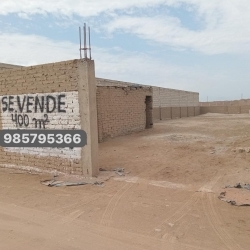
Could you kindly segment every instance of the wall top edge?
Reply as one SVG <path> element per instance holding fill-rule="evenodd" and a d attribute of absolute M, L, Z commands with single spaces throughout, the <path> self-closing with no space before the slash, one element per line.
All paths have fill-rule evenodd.
<path fill-rule="evenodd" d="M 191 93 L 195 94 L 199 94 L 199 92 L 190 91 L 177 89 L 167 88 L 155 86 L 152 86 L 152 87 L 155 91 L 156 89 L 159 90 L 157 89 L 167 90 L 179 92 Z"/>
<path fill-rule="evenodd" d="M 65 64 L 63 65 L 72 64 L 77 64 L 79 62 L 83 62 L 88 61 L 93 62 L 93 60 L 87 59 L 73 59 L 69 60 L 50 63 L 39 64 L 35 65 L 29 66 L 13 65 L 12 69 L 10 63 L 9 66 L 11 68 L 5 68 L 1 69 L 1 65 L 6 65 L 8 64 L 4 64 L 0 63 L 0 73 L 1 75 L 2 71 L 6 72 L 7 71 L 19 71 L 32 69 L 41 68 L 45 68 L 56 65 Z"/>
<path fill-rule="evenodd" d="M 144 87 L 146 86 L 132 86 L 134 85 L 128 86 L 112 86 L 114 85 L 108 86 L 103 86 L 97 85 L 97 88 L 102 88 L 111 89 L 109 88 L 115 89 L 119 88 L 120 89 L 139 89 L 152 90 L 152 87 L 148 86 Z"/>

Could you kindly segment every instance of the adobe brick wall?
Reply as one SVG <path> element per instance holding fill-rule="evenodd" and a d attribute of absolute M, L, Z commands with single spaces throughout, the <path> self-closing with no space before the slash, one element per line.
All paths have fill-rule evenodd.
<path fill-rule="evenodd" d="M 153 87 L 153 109 L 154 120 L 159 120 L 173 119 L 191 116 L 197 116 L 200 114 L 199 99 L 199 93 L 172 89 L 166 88 L 157 87 Z"/>
<path fill-rule="evenodd" d="M 154 98 L 153 107 L 182 107 L 195 106 L 199 106 L 199 93 L 172 89 L 166 88 L 157 87 L 153 87 L 153 94 Z"/>
<path fill-rule="evenodd" d="M 179 118 L 184 117 L 188 117 L 187 112 L 180 110 L 187 110 L 187 107 L 192 106 L 190 107 L 195 107 L 196 111 L 195 114 L 196 116 L 200 114 L 199 101 L 199 93 L 172 89 L 166 88 L 156 87 L 152 87 L 153 91 L 153 120 L 163 120 Z M 126 82 L 112 80 L 99 78 L 96 78 L 97 86 L 118 86 L 122 87 L 135 86 L 149 87 L 150 86 Z M 193 113 L 191 111 L 190 116 L 193 116 Z"/>
<path fill-rule="evenodd" d="M 8 64 L 0 63 L 0 70 L 11 69 L 17 68 L 21 68 L 23 66 Z"/>
<path fill-rule="evenodd" d="M 158 117 L 153 117 L 156 119 L 165 120 L 172 119 L 172 108 L 170 107 L 165 107 L 161 108 L 158 108 L 160 114 L 161 115 L 157 118 Z M 157 108 L 153 108 L 153 110 L 157 109 Z"/>
<path fill-rule="evenodd" d="M 240 106 L 227 106 L 227 110 L 228 114 L 239 114 L 240 112 Z"/>
<path fill-rule="evenodd" d="M 210 106 L 205 107 L 201 106 L 200 109 L 201 114 L 212 113 L 218 113 L 225 114 L 229 113 L 227 111 L 227 107 L 225 106 L 214 106 L 208 107 Z"/>
<path fill-rule="evenodd" d="M 240 106 L 240 113 L 244 114 L 245 113 L 249 113 L 250 109 L 250 105 L 244 105 Z"/>
<path fill-rule="evenodd" d="M 195 116 L 195 107 L 188 107 L 188 117 L 192 117 Z"/>
<path fill-rule="evenodd" d="M 181 108 L 179 107 L 171 107 L 172 113 L 172 114 L 171 118 L 174 119 L 181 118 Z"/>
<path fill-rule="evenodd" d="M 250 107 L 250 99 L 241 99 L 243 100 L 224 101 L 204 102 L 200 102 L 200 104 L 201 114 L 212 113 L 232 114 L 240 114 L 249 113 Z"/>
<path fill-rule="evenodd" d="M 83 174 L 85 170 L 89 175 L 93 175 L 97 173 L 97 163 L 92 160 L 92 150 L 98 150 L 97 131 L 97 121 L 95 122 L 94 116 L 97 116 L 96 111 L 96 100 L 94 68 L 94 61 L 89 61 L 72 60 L 63 62 L 11 69 L 0 70 L 0 88 L 1 108 L 0 117 L 1 121 L 0 125 L 0 129 L 15 129 L 19 128 L 36 129 L 36 125 L 36 119 L 44 119 L 47 114 L 49 121 L 44 123 L 46 129 L 83 129 L 87 132 L 88 140 L 88 145 L 83 148 L 65 148 L 61 149 L 55 148 L 6 148 L 0 147 L 0 166 L 4 167 L 35 168 L 51 171 L 54 170 L 75 174 Z M 35 110 L 34 100 L 37 96 L 41 104 L 44 97 L 45 101 L 48 95 L 57 100 L 61 96 L 62 106 L 63 112 L 57 108 L 52 112 L 47 112 L 45 102 L 45 110 Z M 30 123 L 26 126 L 15 123 L 12 119 L 12 114 L 27 115 Z M 23 110 L 20 110 L 20 106 L 17 102 L 18 97 L 25 104 Z M 6 104 L 9 100 L 14 101 L 11 105 L 12 109 L 5 110 Z M 88 100 L 88 103 L 81 105 L 82 98 Z M 94 98 L 91 99 L 91 93 L 94 89 Z M 29 99 L 32 105 L 26 105 Z M 52 103 L 50 101 L 47 107 L 51 107 Z M 94 134 L 96 134 L 96 143 L 94 140 Z M 90 105 L 92 109 L 90 116 Z"/>
<path fill-rule="evenodd" d="M 250 99 L 243 99 L 239 100 L 225 101 L 221 101 L 205 102 L 200 102 L 200 106 L 206 106 L 204 107 L 211 106 L 246 106 L 250 105 Z"/>
<path fill-rule="evenodd" d="M 163 109 L 157 108 L 153 108 L 153 120 L 160 120 L 161 118 L 161 113 Z"/>
<path fill-rule="evenodd" d="M 244 105 L 240 106 L 201 106 L 200 109 L 201 110 L 200 112 L 201 114 L 212 113 L 230 114 L 240 114 L 249 113 L 250 109 L 250 105 Z"/>
<path fill-rule="evenodd" d="M 97 103 L 98 125 L 98 130 L 99 142 L 101 142 L 108 138 L 111 138 L 116 136 L 130 134 L 128 133 L 145 130 L 146 126 L 146 105 L 145 101 L 147 96 L 152 96 L 152 89 L 148 87 L 147 88 L 141 87 L 128 87 L 100 86 L 100 84 L 97 88 Z M 152 109 L 150 110 L 151 114 L 152 114 Z"/>
<path fill-rule="evenodd" d="M 150 86 L 138 84 L 129 82 L 113 80 L 109 79 L 100 78 L 96 77 L 96 85 L 99 86 L 114 86 L 112 87 L 118 86 L 122 87 L 135 86 L 139 87 L 141 86 L 146 87 L 150 87 Z"/>
<path fill-rule="evenodd" d="M 201 114 L 200 107 L 201 106 L 195 106 L 195 116 L 197 116 Z"/>
<path fill-rule="evenodd" d="M 188 117 L 188 107 L 181 107 L 181 117 Z"/>

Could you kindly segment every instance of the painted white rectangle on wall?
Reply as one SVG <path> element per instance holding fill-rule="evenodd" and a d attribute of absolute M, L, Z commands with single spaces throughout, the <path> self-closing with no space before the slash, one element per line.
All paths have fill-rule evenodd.
<path fill-rule="evenodd" d="M 78 91 L 74 91 L 70 92 L 43 93 L 35 94 L 15 95 L 1 96 L 1 111 L 2 129 L 59 129 L 57 130 L 66 129 L 81 129 L 78 95 Z M 52 156 L 71 159 L 81 159 L 81 148 L 38 148 L 33 148 L 4 148 L 5 151 L 27 154 L 38 155 L 42 157 L 47 157 Z"/>

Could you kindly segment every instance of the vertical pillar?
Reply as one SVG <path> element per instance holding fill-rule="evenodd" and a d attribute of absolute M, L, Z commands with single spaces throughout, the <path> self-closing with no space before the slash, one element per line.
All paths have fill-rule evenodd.
<path fill-rule="evenodd" d="M 98 133 L 97 114 L 96 91 L 95 66 L 93 60 L 85 59 L 81 60 L 78 60 L 78 73 L 79 77 L 78 82 L 78 90 L 80 110 L 81 122 L 81 127 L 87 134 L 87 145 L 82 148 L 81 157 L 81 162 L 84 175 L 89 176 L 97 176 L 99 171 L 98 162 Z"/>

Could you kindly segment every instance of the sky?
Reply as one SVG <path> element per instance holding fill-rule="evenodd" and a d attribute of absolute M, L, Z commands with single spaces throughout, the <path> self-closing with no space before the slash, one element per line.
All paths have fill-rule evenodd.
<path fill-rule="evenodd" d="M 92 56 L 95 61 L 96 73 L 97 77 L 176 89 L 199 92 L 201 101 L 231 100 L 245 98 L 250 98 L 250 7 L 249 0 L 135 0 L 59 0 L 0 0 L 0 62 L 27 66 L 75 59 L 79 59 L 79 26 L 82 27 L 86 23 L 91 29 Z"/>

